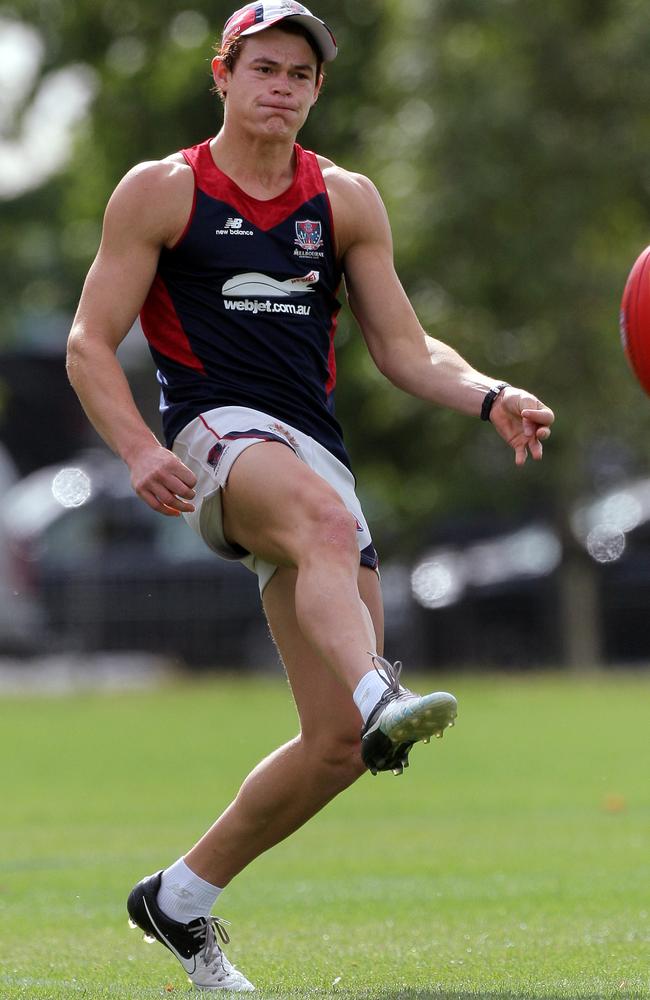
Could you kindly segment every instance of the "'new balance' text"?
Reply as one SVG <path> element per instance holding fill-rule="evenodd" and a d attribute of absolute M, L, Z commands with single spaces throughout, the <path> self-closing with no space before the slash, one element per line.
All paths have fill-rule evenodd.
<path fill-rule="evenodd" d="M 229 217 L 226 221 L 223 229 L 219 229 L 215 230 L 215 234 L 221 236 L 254 236 L 254 231 L 242 228 L 244 219 L 236 217 Z"/>

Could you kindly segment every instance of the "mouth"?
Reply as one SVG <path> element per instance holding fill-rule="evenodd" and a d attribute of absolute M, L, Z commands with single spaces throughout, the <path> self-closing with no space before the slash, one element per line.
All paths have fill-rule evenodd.
<path fill-rule="evenodd" d="M 295 108 L 282 105 L 273 104 L 265 102 L 260 105 L 261 109 L 279 112 L 297 113 L 297 109 Z"/>

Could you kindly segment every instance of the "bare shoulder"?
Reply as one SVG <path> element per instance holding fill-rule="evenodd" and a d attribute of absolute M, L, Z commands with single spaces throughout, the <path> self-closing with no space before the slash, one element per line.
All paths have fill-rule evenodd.
<path fill-rule="evenodd" d="M 329 160 L 324 157 L 318 156 L 319 162 L 329 196 L 343 202 L 349 209 L 370 207 L 373 203 L 378 206 L 382 204 L 380 195 L 374 183 L 365 175 L 347 170 Z"/>
<path fill-rule="evenodd" d="M 139 163 L 130 170 L 118 184 L 109 201 L 105 219 L 105 228 L 118 230 L 126 225 L 132 232 L 135 228 L 143 239 L 150 239 L 162 245 L 172 246 L 184 229 L 191 211 L 194 194 L 194 176 L 191 168 L 180 154 L 173 154 L 164 159 Z"/>
<path fill-rule="evenodd" d="M 384 204 L 374 183 L 365 175 L 347 170 L 327 159 L 319 156 L 319 162 L 331 204 L 341 257 L 351 245 L 363 237 L 386 236 L 388 223 Z"/>

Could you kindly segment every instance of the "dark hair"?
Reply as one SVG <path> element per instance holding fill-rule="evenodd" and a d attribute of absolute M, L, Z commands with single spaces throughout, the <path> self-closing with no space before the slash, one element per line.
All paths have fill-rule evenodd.
<path fill-rule="evenodd" d="M 323 57 L 317 44 L 306 28 L 300 23 L 286 19 L 272 26 L 285 33 L 303 37 L 309 44 L 316 58 L 316 83 L 323 73 Z M 242 47 L 247 38 L 238 35 L 227 41 L 223 46 L 218 42 L 213 45 L 221 61 L 228 71 L 232 73 L 242 52 Z M 223 100 L 224 95 L 216 84 L 213 89 Z"/>

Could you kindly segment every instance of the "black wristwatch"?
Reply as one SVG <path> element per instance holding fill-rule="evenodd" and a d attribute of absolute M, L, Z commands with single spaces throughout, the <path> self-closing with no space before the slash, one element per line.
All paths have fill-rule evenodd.
<path fill-rule="evenodd" d="M 489 421 L 491 411 L 495 400 L 500 393 L 508 386 L 508 383 L 499 383 L 487 392 L 486 396 L 484 398 L 481 410 L 480 417 L 481 421 Z"/>

